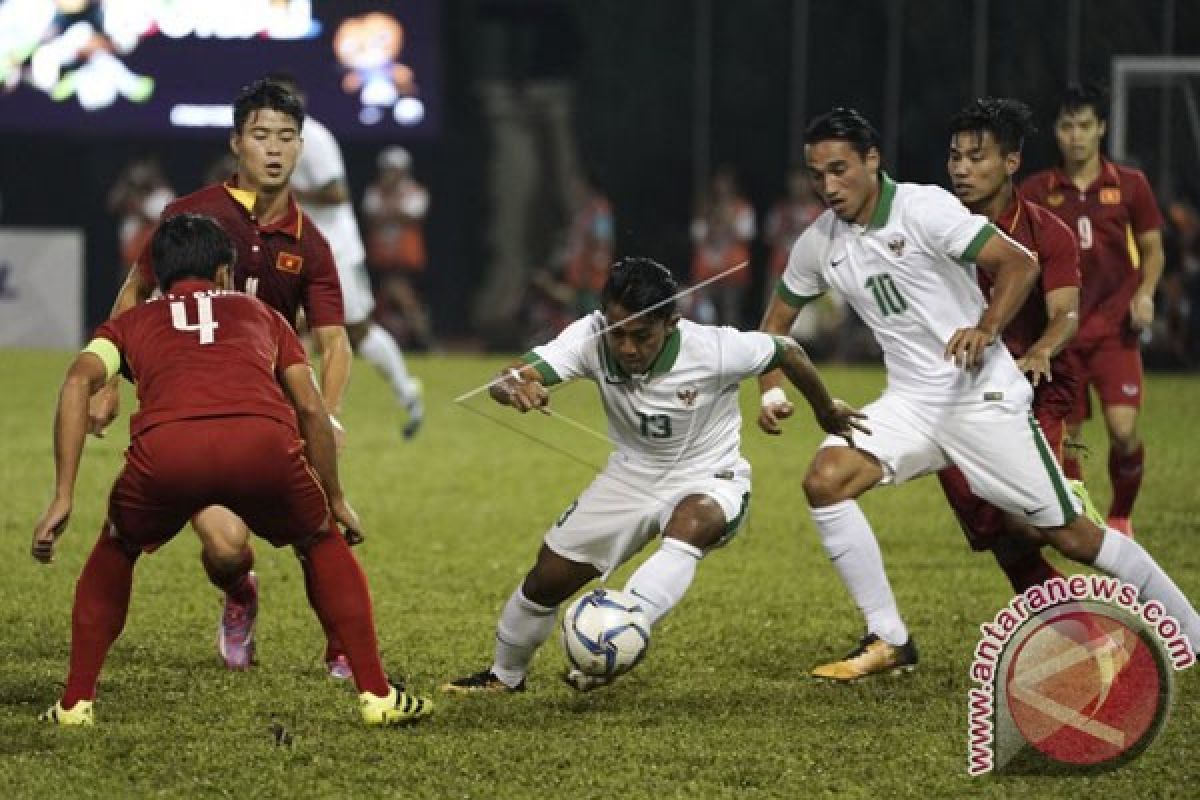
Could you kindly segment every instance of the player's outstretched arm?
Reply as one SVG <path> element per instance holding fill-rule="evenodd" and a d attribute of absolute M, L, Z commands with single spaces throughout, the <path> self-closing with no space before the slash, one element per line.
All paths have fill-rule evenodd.
<path fill-rule="evenodd" d="M 542 409 L 549 404 L 549 394 L 542 382 L 542 376 L 535 367 L 521 362 L 514 362 L 495 377 L 489 386 L 489 394 L 495 402 L 515 408 L 522 413 L 535 409 Z"/>
<path fill-rule="evenodd" d="M 1016 364 L 1022 371 L 1028 374 L 1033 385 L 1037 386 L 1043 380 L 1052 380 L 1051 360 L 1062 351 L 1074 336 L 1078 328 L 1079 288 L 1072 286 L 1054 289 L 1044 295 L 1048 322 L 1041 336 L 1028 349 Z"/>
<path fill-rule="evenodd" d="M 784 377 L 781 370 L 773 370 L 758 377 L 761 400 L 760 414 L 757 421 L 761 430 L 772 435 L 781 435 L 780 420 L 790 417 L 794 411 L 794 407 L 788 400 L 782 387 Z M 779 295 L 773 295 L 760 324 L 760 331 L 770 334 L 787 337 L 799 312 L 799 308 L 788 305 Z"/>
<path fill-rule="evenodd" d="M 342 401 L 350 376 L 353 353 L 345 327 L 341 325 L 328 325 L 313 329 L 313 336 L 320 354 L 321 392 L 334 432 L 338 451 L 344 446 L 344 431 L 337 419 L 341 412 Z"/>
<path fill-rule="evenodd" d="M 976 265 L 994 276 L 994 284 L 990 301 L 979 321 L 973 327 L 960 329 L 953 334 L 946 347 L 945 356 L 964 368 L 975 367 L 982 363 L 984 352 L 996 339 L 1022 306 L 1037 280 L 1040 268 L 1034 256 L 1026 249 L 1001 233 L 996 233 L 984 245 L 977 256 Z"/>
<path fill-rule="evenodd" d="M 119 412 L 119 390 L 117 384 L 118 377 L 114 375 L 103 388 L 92 396 L 88 406 L 88 432 L 101 439 L 105 430 L 113 421 Z M 145 301 L 155 289 L 154 285 L 148 284 L 141 268 L 135 264 L 129 271 L 110 312 L 110 319 L 118 316 L 125 311 Z"/>
<path fill-rule="evenodd" d="M 307 364 L 299 363 L 285 369 L 283 375 L 283 385 L 296 412 L 301 433 L 305 441 L 306 457 L 313 468 L 329 501 L 331 510 L 339 523 L 349 531 L 359 534 L 363 532 L 357 515 L 345 499 L 339 479 L 333 430 L 331 421 L 311 368 Z"/>
<path fill-rule="evenodd" d="M 861 412 L 840 401 L 831 397 L 818 372 L 802 347 L 792 339 L 776 337 L 783 349 L 780 367 L 791 383 L 799 390 L 811 407 L 819 425 L 828 433 L 843 436 L 849 441 L 854 429 L 869 434 L 869 429 L 860 421 L 867 417 Z"/>
<path fill-rule="evenodd" d="M 1136 235 L 1136 243 L 1140 256 L 1141 281 L 1132 298 L 1130 307 L 1131 323 L 1135 330 L 1144 330 L 1152 325 L 1154 317 L 1154 295 L 1164 268 L 1165 258 L 1161 231 L 1155 229 Z"/>
<path fill-rule="evenodd" d="M 60 391 L 55 421 L 54 440 L 56 480 L 54 498 L 37 523 L 34 531 L 31 552 L 35 559 L 43 563 L 50 563 L 53 559 L 55 541 L 64 531 L 73 507 L 73 495 L 88 427 L 88 401 L 90 396 L 104 385 L 107 378 L 107 368 L 100 357 L 90 352 L 84 352 L 77 357 L 68 370 Z"/>

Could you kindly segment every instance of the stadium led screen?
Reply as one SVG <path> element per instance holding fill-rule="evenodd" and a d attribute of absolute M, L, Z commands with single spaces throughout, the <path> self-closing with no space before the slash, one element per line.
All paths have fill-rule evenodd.
<path fill-rule="evenodd" d="M 0 130 L 35 132 L 47 131 L 89 135 L 211 135 L 214 128 L 228 128 L 231 118 L 229 103 L 241 85 L 276 69 L 293 74 L 307 91 L 309 108 L 338 136 L 354 139 L 424 138 L 437 134 L 439 119 L 438 0 L 380 2 L 293 0 L 0 0 Z"/>

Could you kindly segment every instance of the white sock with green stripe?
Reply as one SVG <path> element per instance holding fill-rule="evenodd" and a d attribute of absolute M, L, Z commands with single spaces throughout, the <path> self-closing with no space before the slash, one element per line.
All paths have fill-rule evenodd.
<path fill-rule="evenodd" d="M 900 646 L 908 641 L 909 634 L 898 610 L 884 567 L 880 548 L 868 521 L 855 500 L 848 500 L 817 508 L 809 509 L 825 549 L 841 580 L 865 618 L 868 632 L 875 634 L 890 645 Z"/>
<path fill-rule="evenodd" d="M 519 585 L 506 603 L 498 622 L 496 633 L 495 660 L 491 670 L 502 682 L 511 687 L 516 687 L 525 677 L 530 663 L 536 651 L 553 632 L 557 609 L 535 603 L 524 596 Z"/>
<path fill-rule="evenodd" d="M 650 624 L 654 624 L 665 615 L 681 600 L 694 578 L 699 561 L 703 558 L 703 550 L 677 539 L 664 537 L 659 550 L 649 558 L 633 573 L 624 587 L 625 591 L 632 594 L 642 601 Z"/>
<path fill-rule="evenodd" d="M 1192 644 L 1193 650 L 1200 650 L 1200 617 L 1184 594 L 1139 543 L 1110 528 L 1105 528 L 1101 548 L 1094 561 L 1094 566 L 1119 579 L 1138 588 L 1144 602 L 1152 600 L 1159 602 L 1168 614 L 1179 622 Z"/>

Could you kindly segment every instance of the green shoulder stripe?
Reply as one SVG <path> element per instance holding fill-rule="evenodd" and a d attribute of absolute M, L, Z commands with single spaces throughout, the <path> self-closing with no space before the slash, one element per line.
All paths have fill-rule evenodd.
<path fill-rule="evenodd" d="M 985 244 L 998 232 L 995 226 L 989 222 L 983 226 L 968 246 L 964 252 L 961 260 L 970 263 L 974 263 Z"/>
<path fill-rule="evenodd" d="M 561 378 L 550 365 L 533 351 L 529 351 L 521 356 L 521 360 L 525 363 L 535 368 L 541 376 L 543 385 L 549 386 L 561 383 Z"/>
<path fill-rule="evenodd" d="M 783 337 L 776 335 L 770 335 L 774 344 L 774 353 L 771 359 L 761 371 L 761 374 L 765 374 L 778 368 L 783 360 L 787 346 L 787 342 Z"/>
<path fill-rule="evenodd" d="M 794 308 L 799 309 L 816 299 L 820 295 L 808 296 L 799 295 L 790 291 L 781 278 L 777 284 L 775 289 L 776 295 L 788 305 Z"/>

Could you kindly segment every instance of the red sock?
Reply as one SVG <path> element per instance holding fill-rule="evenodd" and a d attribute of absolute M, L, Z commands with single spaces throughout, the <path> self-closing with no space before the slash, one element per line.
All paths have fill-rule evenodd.
<path fill-rule="evenodd" d="M 334 627 L 328 619 L 316 598 L 311 564 L 308 556 L 302 555 L 297 551 L 303 574 L 306 596 L 310 605 L 316 614 L 324 632 L 326 640 L 325 662 L 330 662 L 338 655 L 346 653 Z"/>
<path fill-rule="evenodd" d="M 385 696 L 391 691 L 379 657 L 370 596 L 364 573 L 341 535 L 332 530 L 306 552 L 304 560 L 308 566 L 307 577 L 310 587 L 310 599 L 319 616 L 337 636 L 351 664 L 355 682 L 360 692 L 369 691 L 377 696 Z"/>
<path fill-rule="evenodd" d="M 107 532 L 106 524 L 77 581 L 72 614 L 72 634 L 69 671 L 61 705 L 68 710 L 80 700 L 94 700 L 98 677 L 108 651 L 123 629 L 129 605 L 136 554 L 131 557 Z"/>
<path fill-rule="evenodd" d="M 1135 451 L 1129 454 L 1121 454 L 1114 448 L 1109 450 L 1108 470 L 1113 492 L 1112 501 L 1108 516 L 1112 517 L 1127 518 L 1131 516 L 1133 507 L 1140 489 L 1143 476 L 1144 446 L 1140 444 Z"/>
<path fill-rule="evenodd" d="M 999 565 L 1008 578 L 1013 589 L 1018 593 L 1057 577 L 1062 577 L 1061 573 L 1043 557 L 1038 546 L 1025 540 L 1008 537 L 999 541 L 992 551 Z"/>
<path fill-rule="evenodd" d="M 206 573 L 211 583 L 225 593 L 236 602 L 244 604 L 249 602 L 253 599 L 247 579 L 248 573 L 252 570 L 255 560 L 254 551 L 248 543 L 239 563 L 231 569 L 224 565 L 219 565 L 212 561 L 206 552 L 201 551 L 201 560 Z"/>
<path fill-rule="evenodd" d="M 1080 460 L 1070 449 L 1064 449 L 1064 455 L 1062 461 L 1062 467 L 1065 474 L 1068 479 L 1082 481 L 1083 475 Z"/>

